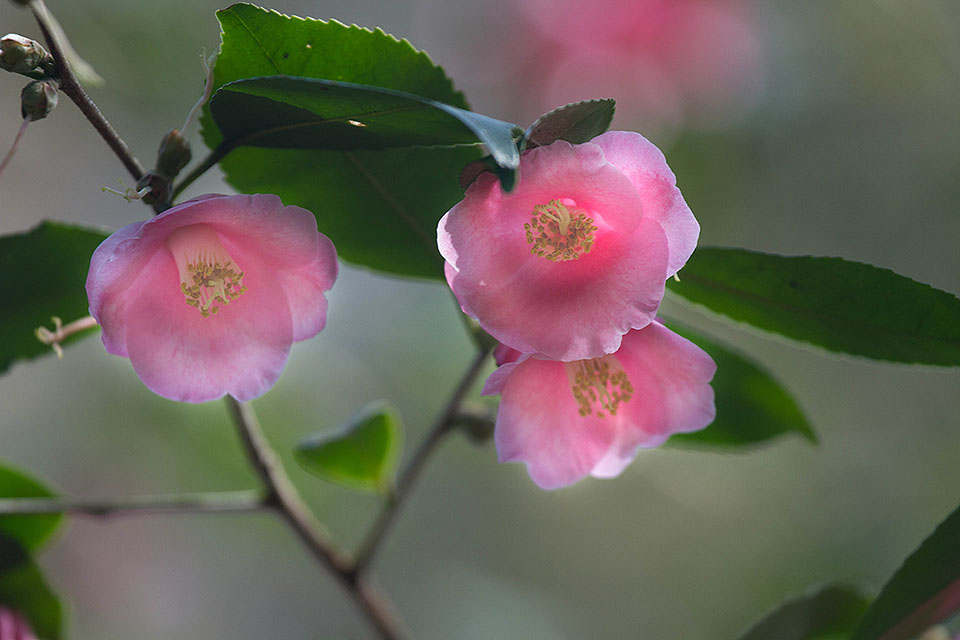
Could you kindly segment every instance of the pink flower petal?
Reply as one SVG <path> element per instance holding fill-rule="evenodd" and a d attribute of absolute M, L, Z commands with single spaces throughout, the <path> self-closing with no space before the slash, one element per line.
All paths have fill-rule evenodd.
<path fill-rule="evenodd" d="M 638 449 L 659 446 L 672 434 L 700 429 L 712 422 L 715 414 L 713 389 L 709 386 L 716 366 L 705 352 L 655 321 L 643 329 L 625 334 L 620 350 L 603 358 L 567 363 L 523 355 L 516 360 L 500 366 L 488 379 L 483 394 L 502 394 L 494 436 L 501 461 L 525 461 L 532 479 L 541 487 L 550 489 L 571 484 L 590 474 L 597 477 L 615 477 L 632 461 Z M 601 378 L 587 375 L 596 372 L 617 377 Z M 581 392 L 579 401 L 573 389 L 576 385 Z"/>
<path fill-rule="evenodd" d="M 644 214 L 660 223 L 666 234 L 669 247 L 669 255 L 667 277 L 672 276 L 682 267 L 695 249 L 699 235 L 700 227 L 692 212 L 685 202 L 680 191 L 676 186 L 676 179 L 661 151 L 637 132 L 610 131 L 595 138 L 591 141 L 601 147 L 608 162 L 614 165 L 634 184 L 644 203 Z"/>
<path fill-rule="evenodd" d="M 438 227 L 438 246 L 447 263 L 446 276 L 465 313 L 476 318 L 482 327 L 501 342 L 525 352 L 537 352 L 554 359 L 571 360 L 594 357 L 617 350 L 622 335 L 632 328 L 641 328 L 652 320 L 661 300 L 667 271 L 668 241 L 660 223 L 644 214 L 644 201 L 630 180 L 604 158 L 601 148 L 590 143 L 575 146 L 561 141 L 529 152 L 520 163 L 521 181 L 513 193 L 504 194 L 493 176 L 483 175 L 468 190 L 465 199 L 443 217 Z M 537 206 L 557 202 L 594 220 L 593 243 L 589 251 L 578 252 L 578 259 L 552 260 L 531 252 L 531 241 L 524 230 Z"/>

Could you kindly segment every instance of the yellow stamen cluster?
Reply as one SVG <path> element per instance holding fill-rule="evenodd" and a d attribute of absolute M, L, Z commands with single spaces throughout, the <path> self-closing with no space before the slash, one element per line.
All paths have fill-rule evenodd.
<path fill-rule="evenodd" d="M 524 224 L 527 242 L 533 245 L 530 249 L 532 253 L 552 261 L 565 261 L 579 259 L 582 254 L 589 253 L 594 243 L 594 232 L 598 229 L 593 224 L 594 220 L 582 212 L 572 212 L 561 201 L 553 199 L 546 204 L 536 205 L 530 222 Z"/>
<path fill-rule="evenodd" d="M 613 416 L 617 415 L 620 404 L 629 402 L 632 396 L 633 388 L 626 373 L 612 355 L 604 357 L 567 363 L 568 370 L 571 375 L 571 390 L 579 405 L 579 415 L 586 416 L 595 413 L 596 417 L 602 418 L 609 414 Z"/>
<path fill-rule="evenodd" d="M 243 286 L 244 273 L 235 269 L 232 261 L 228 260 L 223 263 L 216 261 L 211 264 L 202 258 L 198 258 L 197 262 L 187 263 L 186 268 L 192 279 L 192 285 L 181 281 L 181 290 L 185 297 L 186 304 L 197 308 L 203 317 L 207 317 L 218 312 L 220 307 L 231 302 L 247 291 L 247 287 Z"/>

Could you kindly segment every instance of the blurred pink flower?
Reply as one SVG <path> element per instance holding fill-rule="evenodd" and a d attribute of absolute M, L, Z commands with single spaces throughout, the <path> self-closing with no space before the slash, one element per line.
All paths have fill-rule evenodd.
<path fill-rule="evenodd" d="M 575 482 L 588 475 L 602 478 L 617 477 L 632 460 L 640 448 L 656 448 L 673 434 L 699 430 L 713 421 L 715 414 L 714 395 L 709 383 L 717 369 L 712 359 L 700 348 L 655 321 L 643 329 L 627 333 L 618 352 L 594 359 L 563 362 L 543 359 L 506 348 L 497 351 L 499 367 L 487 380 L 483 394 L 502 394 L 495 427 L 495 440 L 500 462 L 524 461 L 533 481 L 545 489 L 555 489 Z"/>
<path fill-rule="evenodd" d="M 658 149 L 638 133 L 610 131 L 580 146 L 561 141 L 529 151 L 521 160 L 518 186 L 505 194 L 492 174 L 481 175 L 458 204 L 439 221 L 438 244 L 446 263 L 446 277 L 464 312 L 475 318 L 486 331 L 509 347 L 563 361 L 598 357 L 618 350 L 623 333 L 646 326 L 654 317 L 663 296 L 665 280 L 679 270 L 695 248 L 700 227 L 675 184 L 675 177 Z"/>
<path fill-rule="evenodd" d="M 677 126 L 691 119 L 699 123 L 727 120 L 745 110 L 757 97 L 761 70 L 756 9 L 752 0 L 599 0 L 587 4 L 578 0 L 522 0 L 519 5 L 529 25 L 528 34 L 535 44 L 524 43 L 525 50 L 535 47 L 524 62 L 532 68 L 527 71 L 528 90 L 541 101 L 540 110 L 547 110 L 564 103 L 593 98 L 612 97 L 618 99 L 621 126 L 627 117 L 630 125 L 646 129 Z"/>
<path fill-rule="evenodd" d="M 21 615 L 10 610 L 4 607 L 0 606 L 0 640 L 36 640 L 36 637 L 27 621 Z"/>
<path fill-rule="evenodd" d="M 180 204 L 149 220 L 128 225 L 107 238 L 94 253 L 86 284 L 91 313 L 102 326 L 102 340 L 108 352 L 130 358 L 138 377 L 155 393 L 174 400 L 199 403 L 229 394 L 244 402 L 265 393 L 279 378 L 293 343 L 316 335 L 325 325 L 327 304 L 323 293 L 331 288 L 337 276 L 336 252 L 331 241 L 317 230 L 315 216 L 305 209 L 284 205 L 274 195 L 208 195 Z"/>

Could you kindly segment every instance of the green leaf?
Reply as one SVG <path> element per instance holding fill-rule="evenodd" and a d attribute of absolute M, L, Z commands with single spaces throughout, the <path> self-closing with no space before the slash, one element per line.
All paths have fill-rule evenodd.
<path fill-rule="evenodd" d="M 701 431 L 673 435 L 669 441 L 670 445 L 705 447 L 741 447 L 759 444 L 783 435 L 795 434 L 815 443 L 816 435 L 792 396 L 764 369 L 733 350 L 669 320 L 667 323 L 672 330 L 695 343 L 707 352 L 717 364 L 717 371 L 711 384 L 714 390 L 717 413 L 713 423 Z"/>
<path fill-rule="evenodd" d="M 951 617 L 960 610 L 960 507 L 939 526 L 903 564 L 883 588 L 852 635 L 850 640 L 908 640 L 920 634 L 930 627 Z"/>
<path fill-rule="evenodd" d="M 345 151 L 410 146 L 445 146 L 485 144 L 496 162 L 504 168 L 515 169 L 520 161 L 516 142 L 524 133 L 518 126 L 404 92 L 365 85 L 310 78 L 276 76 L 234 81 L 222 87 L 211 99 L 210 110 L 224 138 L 222 144 L 229 146 L 340 150 Z"/>
<path fill-rule="evenodd" d="M 62 520 L 62 516 L 57 513 L 47 515 L 0 515 L 0 534 L 12 538 L 29 550 L 37 549 L 48 540 Z M 39 482 L 28 476 L 7 466 L 0 466 L 0 498 L 39 498 L 52 497 L 54 494 Z"/>
<path fill-rule="evenodd" d="M 0 605 L 19 612 L 29 621 L 37 637 L 47 640 L 57 640 L 61 639 L 63 611 L 59 600 L 50 589 L 27 551 L 14 540 L 0 535 Z"/>
<path fill-rule="evenodd" d="M 8 369 L 14 361 L 53 353 L 51 347 L 40 342 L 33 333 L 40 326 L 51 327 L 51 316 L 57 316 L 68 322 L 88 314 L 85 284 L 90 258 L 95 248 L 106 238 L 106 234 L 96 230 L 49 222 L 45 222 L 26 233 L 0 237 L 0 374 Z M 92 329 L 70 337 L 65 343 L 71 342 L 81 335 L 91 335 Z"/>
<path fill-rule="evenodd" d="M 316 213 L 319 229 L 333 240 L 344 260 L 395 274 L 442 279 L 442 261 L 436 249 L 436 225 L 442 215 L 464 196 L 456 181 L 462 166 L 483 156 L 478 148 L 405 148 L 376 151 L 339 151 L 242 147 L 220 161 L 228 182 L 243 193 L 276 192 L 286 203 L 304 207 Z M 218 12 L 223 34 L 222 48 L 214 70 L 214 88 L 239 79 L 281 75 L 314 78 L 393 89 L 462 109 L 468 108 L 462 94 L 454 89 L 446 74 L 425 54 L 381 31 L 316 20 L 290 17 L 247 4 L 238 4 Z M 214 149 L 223 139 L 206 107 L 202 121 L 204 141 Z"/>
<path fill-rule="evenodd" d="M 615 112 L 615 101 L 611 99 L 599 99 L 568 104 L 548 112 L 536 120 L 525 133 L 528 148 L 548 145 L 557 140 L 564 140 L 574 144 L 587 142 L 608 130 Z"/>
<path fill-rule="evenodd" d="M 739 640 L 823 640 L 844 638 L 862 616 L 869 602 L 856 589 L 842 585 L 831 585 L 813 593 L 788 601 L 762 619 L 745 634 L 740 636 Z"/>
<path fill-rule="evenodd" d="M 603 133 L 609 128 L 615 109 L 615 101 L 611 99 L 599 99 L 568 104 L 553 110 L 537 119 L 524 134 L 521 147 L 530 149 L 550 144 L 557 140 L 565 140 L 574 144 L 586 142 Z M 512 173 L 507 175 L 493 160 L 490 155 L 466 165 L 458 178 L 462 189 L 466 189 L 481 174 L 486 171 L 493 171 L 498 175 L 505 191 L 511 191 L 516 176 Z"/>
<path fill-rule="evenodd" d="M 728 248 L 699 248 L 679 274 L 680 282 L 669 280 L 668 286 L 674 293 L 736 320 L 830 350 L 889 361 L 960 366 L 960 298 L 882 268 L 838 258 L 812 257 L 788 257 Z"/>
<path fill-rule="evenodd" d="M 334 433 L 324 433 L 302 442 L 295 451 L 295 457 L 304 468 L 322 478 L 352 488 L 385 492 L 391 487 L 400 451 L 402 435 L 401 421 L 395 410 L 385 403 L 374 403 L 365 408 Z"/>

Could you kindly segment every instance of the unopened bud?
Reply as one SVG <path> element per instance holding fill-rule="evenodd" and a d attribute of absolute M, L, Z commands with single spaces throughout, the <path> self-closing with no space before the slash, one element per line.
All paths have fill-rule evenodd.
<path fill-rule="evenodd" d="M 176 128 L 166 134 L 162 140 L 159 148 L 156 166 L 156 171 L 166 176 L 172 180 L 189 162 L 191 158 L 191 152 L 189 143 L 186 139 Z"/>
<path fill-rule="evenodd" d="M 29 76 L 36 79 L 40 79 L 54 72 L 54 63 L 53 58 L 38 42 L 17 34 L 9 34 L 0 39 L 0 69 Z"/>
<path fill-rule="evenodd" d="M 152 204 L 155 202 L 168 202 L 171 194 L 171 182 L 169 178 L 156 171 L 149 171 L 143 175 L 136 185 L 136 190 L 143 194 L 141 200 L 147 204 Z"/>
<path fill-rule="evenodd" d="M 21 93 L 21 112 L 23 117 L 33 121 L 45 118 L 56 106 L 58 101 L 57 86 L 54 80 L 37 80 L 26 85 Z"/>

